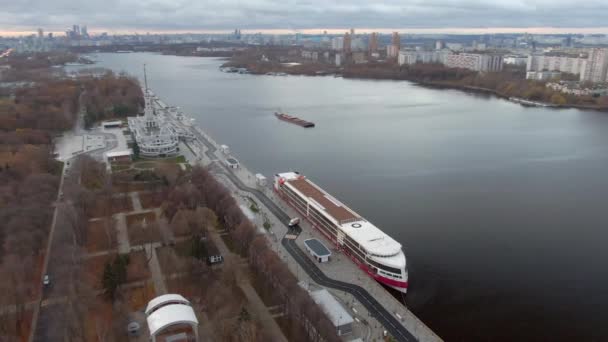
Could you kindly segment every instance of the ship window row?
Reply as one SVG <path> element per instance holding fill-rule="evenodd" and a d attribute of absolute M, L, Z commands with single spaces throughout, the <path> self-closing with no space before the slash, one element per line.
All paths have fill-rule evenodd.
<path fill-rule="evenodd" d="M 309 217 L 314 219 L 316 223 L 327 231 L 331 233 L 332 236 L 336 236 L 337 232 L 336 227 L 332 224 L 328 223 L 327 221 L 323 220 L 323 217 L 319 215 L 315 208 L 309 207 Z"/>
<path fill-rule="evenodd" d="M 309 213 L 309 217 L 314 219 L 317 224 L 325 230 L 329 232 L 332 236 L 337 237 L 337 230 L 335 226 L 327 223 L 321 220 L 317 214 L 311 211 Z"/>
<path fill-rule="evenodd" d="M 326 220 L 323 220 L 323 217 L 319 217 L 318 213 L 314 208 L 310 207 L 310 211 L 307 210 L 307 203 L 305 202 L 290 189 L 283 186 L 284 193 L 293 205 L 302 212 L 304 213 L 308 212 L 308 218 L 314 221 L 315 224 L 321 229 L 326 232 L 330 236 L 336 237 L 336 230 L 334 226 L 330 224 L 328 224 Z"/>
<path fill-rule="evenodd" d="M 295 203 L 298 207 L 298 209 L 302 209 L 302 210 L 306 211 L 306 204 L 300 199 L 292 194 L 288 192 L 285 192 L 285 194 L 294 205 Z"/>
<path fill-rule="evenodd" d="M 372 257 L 373 256 L 381 258 L 391 257 L 399 254 L 399 252 L 397 252 L 397 253 L 381 255 L 377 254 L 369 253 Z"/>
<path fill-rule="evenodd" d="M 378 270 L 378 272 L 386 276 L 388 276 L 401 279 L 403 277 L 400 275 L 394 274 L 387 272 L 386 272 L 382 270 Z"/>
<path fill-rule="evenodd" d="M 354 246 L 356 246 L 357 249 L 361 249 L 360 248 L 359 242 L 358 244 L 354 239 L 353 240 L 350 236 L 346 235 L 346 239 Z"/>
<path fill-rule="evenodd" d="M 308 217 L 313 223 L 317 228 L 323 230 L 326 234 L 335 238 L 336 238 L 336 234 L 335 230 L 331 229 L 331 228 L 326 226 L 319 221 L 314 215 L 309 215 Z"/>
<path fill-rule="evenodd" d="M 303 209 L 304 213 L 307 206 L 307 204 L 303 199 L 287 186 L 282 186 L 284 193 L 288 195 L 291 200 L 299 204 L 301 209 Z"/>
<path fill-rule="evenodd" d="M 346 244 L 350 253 L 358 258 L 360 262 L 365 263 L 365 255 L 359 250 L 358 249 L 351 246 L 350 245 L 347 240 Z"/>
<path fill-rule="evenodd" d="M 315 213 L 320 219 L 322 221 L 328 226 L 334 228 L 332 229 L 336 229 L 335 226 L 336 225 L 332 222 L 326 217 L 318 210 L 312 206 L 309 205 L 309 208 L 310 212 Z"/>
<path fill-rule="evenodd" d="M 292 191 L 292 190 L 285 186 L 282 186 L 281 189 L 282 189 L 284 194 L 293 202 L 295 202 L 301 205 L 303 204 L 303 200 Z"/>
<path fill-rule="evenodd" d="M 373 260 L 369 259 L 367 259 L 368 262 L 375 267 L 379 269 L 387 271 L 399 275 L 402 273 L 400 269 L 391 267 L 389 266 L 383 265 Z"/>

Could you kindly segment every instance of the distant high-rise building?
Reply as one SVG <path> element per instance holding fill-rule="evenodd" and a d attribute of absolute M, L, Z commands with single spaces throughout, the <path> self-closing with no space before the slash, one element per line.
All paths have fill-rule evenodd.
<path fill-rule="evenodd" d="M 342 37 L 333 37 L 331 41 L 331 48 L 334 50 L 338 51 L 343 49 L 344 43 L 344 38 Z"/>
<path fill-rule="evenodd" d="M 80 34 L 80 29 L 79 25 L 73 25 L 73 30 L 72 28 L 73 33 L 75 36 L 79 36 Z"/>
<path fill-rule="evenodd" d="M 88 33 L 87 26 L 85 25 L 83 25 L 80 31 L 81 36 L 85 38 L 88 38 Z"/>
<path fill-rule="evenodd" d="M 343 51 L 346 53 L 352 52 L 351 51 L 352 36 L 347 32 L 348 33 L 345 33 L 343 41 Z"/>
<path fill-rule="evenodd" d="M 355 33 L 355 29 L 353 28 L 351 28 L 350 31 L 350 35 L 354 37 Z"/>
<path fill-rule="evenodd" d="M 399 33 L 397 32 L 393 32 L 391 41 L 391 45 L 395 46 L 397 49 L 398 50 L 399 50 L 401 46 L 401 42 Z"/>
<path fill-rule="evenodd" d="M 372 32 L 369 38 L 369 42 L 368 44 L 370 53 L 374 53 L 378 51 L 378 36 L 377 32 Z"/>
<path fill-rule="evenodd" d="M 44 37 L 44 32 L 42 28 L 38 28 L 37 33 L 38 31 L 38 37 L 39 39 L 43 39 Z"/>
<path fill-rule="evenodd" d="M 362 37 L 352 36 L 351 37 L 351 50 L 354 51 L 364 51 L 368 48 L 367 47 L 366 43 Z"/>
<path fill-rule="evenodd" d="M 604 48 L 594 48 L 589 50 L 587 62 L 584 71 L 581 75 L 581 81 L 587 81 L 596 83 L 605 82 L 607 81 L 608 63 L 608 49 Z"/>
<path fill-rule="evenodd" d="M 436 50 L 440 50 L 443 49 L 444 45 L 442 41 L 441 40 L 437 40 L 435 43 L 435 48 Z"/>
<path fill-rule="evenodd" d="M 399 52 L 401 44 L 400 43 L 400 37 L 398 33 L 399 32 L 393 32 L 391 40 L 391 45 L 387 46 L 387 58 L 393 59 L 397 59 L 398 57 Z"/>

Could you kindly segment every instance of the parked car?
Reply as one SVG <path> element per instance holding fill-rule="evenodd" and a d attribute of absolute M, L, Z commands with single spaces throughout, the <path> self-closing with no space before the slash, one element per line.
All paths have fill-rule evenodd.
<path fill-rule="evenodd" d="M 300 218 L 297 217 L 295 218 L 290 219 L 289 224 L 288 222 L 288 226 L 291 227 L 289 228 L 297 226 L 300 222 Z"/>
<path fill-rule="evenodd" d="M 43 280 L 43 284 L 46 288 L 47 287 L 50 285 L 50 278 L 48 274 L 46 274 L 47 275 L 44 275 Z"/>

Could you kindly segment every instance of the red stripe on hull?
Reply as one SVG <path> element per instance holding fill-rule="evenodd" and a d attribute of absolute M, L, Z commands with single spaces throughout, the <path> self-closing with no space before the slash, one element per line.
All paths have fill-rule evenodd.
<path fill-rule="evenodd" d="M 382 276 L 375 273 L 369 268 L 367 264 L 362 263 L 346 249 L 342 248 L 338 244 L 335 238 L 327 234 L 324 230 L 317 227 L 316 223 L 309 219 L 307 215 L 298 208 L 296 206 L 292 205 L 290 199 L 281 194 L 282 193 L 274 189 L 274 191 L 290 205 L 294 209 L 299 213 L 318 231 L 322 233 L 322 235 L 329 239 L 334 245 L 344 252 L 357 266 L 368 274 L 372 278 L 379 282 L 395 289 L 406 294 L 408 286 L 408 281 L 400 281 Z"/>

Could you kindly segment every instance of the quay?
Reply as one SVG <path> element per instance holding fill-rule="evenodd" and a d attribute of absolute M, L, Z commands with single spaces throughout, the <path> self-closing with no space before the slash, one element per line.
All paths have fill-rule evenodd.
<path fill-rule="evenodd" d="M 256 181 L 258 177 L 241 164 L 236 169 L 226 167 L 228 155 L 222 152 L 222 148 L 198 126 L 185 124 L 188 120 L 173 120 L 174 124 L 192 134 L 192 139 L 180 142 L 180 150 L 192 165 L 201 165 L 207 167 L 217 179 L 229 188 L 238 202 L 248 207 L 251 200 L 255 200 L 259 210 L 253 223 L 260 227 L 269 225 L 268 229 L 261 231 L 279 256 L 299 280 L 302 286 L 313 288 L 324 288 L 331 292 L 355 319 L 353 334 L 348 339 L 360 338 L 365 341 L 381 341 L 386 331 L 398 341 L 443 341 L 403 304 L 350 260 L 346 255 L 332 247 L 331 262 L 317 264 L 306 251 L 304 240 L 316 238 L 327 246 L 333 245 L 307 222 L 301 222 L 297 228 L 288 228 L 290 218 L 298 216 L 296 212 L 279 198 L 271 189 L 269 184 L 261 185 Z M 158 99 L 156 105 L 167 106 Z M 168 116 L 167 112 L 158 111 Z"/>

